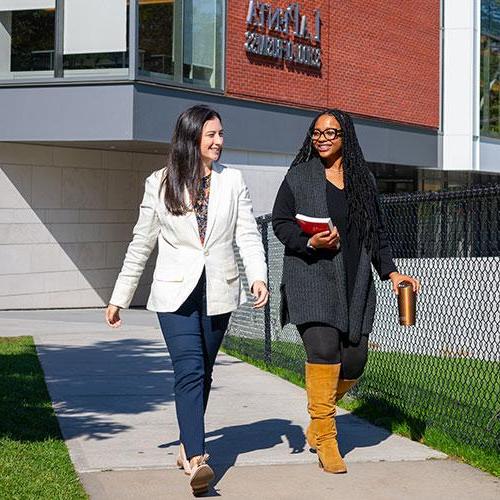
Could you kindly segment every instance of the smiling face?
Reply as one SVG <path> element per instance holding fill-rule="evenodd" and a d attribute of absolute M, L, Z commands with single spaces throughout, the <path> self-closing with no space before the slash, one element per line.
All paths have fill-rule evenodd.
<path fill-rule="evenodd" d="M 342 146 L 342 138 L 333 130 L 341 131 L 341 126 L 335 117 L 331 115 L 326 114 L 322 115 L 316 120 L 314 130 L 312 137 L 313 146 L 323 160 L 330 160 L 337 157 L 341 154 Z"/>
<path fill-rule="evenodd" d="M 204 123 L 201 136 L 200 147 L 200 152 L 203 163 L 207 166 L 211 165 L 213 161 L 217 161 L 221 154 L 223 146 L 223 130 L 221 122 L 217 117 L 209 120 Z"/>

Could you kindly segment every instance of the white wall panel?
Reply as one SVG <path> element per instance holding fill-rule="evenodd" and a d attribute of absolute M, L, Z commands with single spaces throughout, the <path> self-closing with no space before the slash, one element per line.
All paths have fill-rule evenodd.
<path fill-rule="evenodd" d="M 144 189 L 143 177 L 154 169 L 154 156 L 150 154 L 130 153 L 5 143 L 0 143 L 0 308 L 90 307 L 106 305 L 132 235 Z M 134 300 L 134 305 L 144 305 L 152 273 L 149 267 L 144 273 L 140 288 Z M 107 168 L 101 167 L 103 154 L 107 156 Z M 127 170 L 117 170 L 116 166 L 123 163 Z M 150 165 L 148 173 L 145 165 Z"/>
<path fill-rule="evenodd" d="M 481 163 L 480 167 L 481 171 L 492 172 L 500 172 L 500 141 L 491 141 L 485 140 L 480 142 L 480 157 Z"/>
<path fill-rule="evenodd" d="M 221 161 L 224 165 L 241 170 L 250 193 L 255 216 L 260 216 L 271 212 L 277 192 L 295 155 L 244 151 L 225 149 Z"/>
<path fill-rule="evenodd" d="M 396 266 L 403 272 L 410 270 L 423 281 L 422 292 L 436 298 L 423 301 L 417 306 L 417 324 L 411 327 L 411 333 L 391 336 L 384 336 L 385 329 L 388 319 L 383 313 L 383 307 L 377 310 L 373 331 L 370 335 L 370 341 L 383 346 L 385 351 L 430 355 L 440 352 L 462 358 L 489 360 L 498 362 L 498 354 L 491 349 L 492 343 L 498 342 L 498 335 L 494 329 L 484 326 L 500 323 L 500 311 L 485 305 L 495 304 L 498 299 L 498 290 L 489 284 L 500 281 L 500 273 L 496 264 L 497 257 L 488 257 L 464 258 L 455 257 L 451 258 L 432 258 L 395 259 Z M 448 318 L 446 322 L 441 323 L 437 332 L 433 321 L 436 315 L 436 307 L 447 312 Z M 387 283 L 380 281 L 375 273 L 375 282 L 380 301 L 388 292 Z M 393 300 L 394 314 L 392 321 L 396 320 L 397 301 Z M 485 273 L 489 275 L 488 280 L 484 279 Z M 464 305 L 467 309 L 464 315 Z M 461 339 L 460 345 L 456 340 Z M 447 293 L 438 293 L 442 290 Z"/>
<path fill-rule="evenodd" d="M 441 167 L 446 170 L 470 170 L 480 167 L 476 164 L 474 151 L 475 115 L 476 110 L 475 103 L 476 94 L 474 86 L 476 85 L 475 64 L 475 51 L 477 34 L 475 23 L 475 0 L 444 0 L 444 20 L 442 64 L 442 136 Z"/>
<path fill-rule="evenodd" d="M 126 21 L 127 5 L 126 0 L 66 0 L 64 11 L 64 54 L 71 54 L 102 53 L 109 52 L 125 52 L 127 44 L 126 35 Z"/>
<path fill-rule="evenodd" d="M 471 17 L 470 12 L 473 8 L 473 4 L 475 0 L 445 0 L 445 8 L 444 8 L 446 28 L 449 29 L 462 29 L 466 28 L 471 29 L 473 28 L 473 17 Z"/>
<path fill-rule="evenodd" d="M 467 30 L 450 30 L 447 34 L 446 42 L 447 46 L 445 57 L 446 81 L 446 97 L 444 105 L 444 112 L 443 123 L 447 133 L 458 134 L 472 134 L 472 103 L 473 88 L 472 90 L 473 76 L 472 68 L 473 62 L 473 51 L 470 41 L 470 32 Z"/>
<path fill-rule="evenodd" d="M 55 0 L 0 0 L 0 11 L 28 10 L 33 10 L 49 8 L 55 8 Z"/>

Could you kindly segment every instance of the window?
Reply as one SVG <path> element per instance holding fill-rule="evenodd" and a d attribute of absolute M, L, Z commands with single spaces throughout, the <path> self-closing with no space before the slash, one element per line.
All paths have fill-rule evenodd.
<path fill-rule="evenodd" d="M 224 5 L 223 0 L 139 0 L 139 74 L 147 77 L 164 79 L 197 86 L 215 89 L 222 88 Z"/>
<path fill-rule="evenodd" d="M 16 79 L 37 77 L 48 78 L 54 77 L 55 19 L 55 0 L 38 1 L 34 0 L 0 0 L 0 79 Z"/>
<path fill-rule="evenodd" d="M 195 0 L 184 0 L 183 61 L 183 81 L 212 88 L 221 87 L 222 34 L 222 2 L 215 0 L 206 0 L 202 2 Z"/>
<path fill-rule="evenodd" d="M 489 37 L 485 35 L 481 35 L 481 72 L 480 105 L 480 113 L 481 133 L 487 135 L 500 136 L 500 41 Z"/>
<path fill-rule="evenodd" d="M 481 3 L 481 41 L 480 72 L 480 122 L 481 134 L 496 137 L 500 137 L 500 0 L 483 0 Z"/>
<path fill-rule="evenodd" d="M 500 0 L 481 0 L 481 30 L 482 34 L 487 34 L 496 37 L 500 37 Z"/>
<path fill-rule="evenodd" d="M 0 0 L 0 83 L 4 84 L 16 80 L 28 79 L 34 82 L 40 79 L 62 78 L 72 81 L 90 79 L 96 81 L 117 78 L 159 82 L 218 90 L 223 88 L 224 19 L 225 0 Z M 129 41 L 136 51 L 136 57 L 130 58 Z M 129 60 L 135 60 L 136 67 L 130 68 Z M 137 24 L 130 26 L 131 18 Z"/>
<path fill-rule="evenodd" d="M 139 0 L 139 51 L 138 66 L 140 74 L 151 76 L 167 77 L 171 79 L 174 77 L 174 44 L 175 24 L 174 20 L 176 11 L 180 6 L 173 0 Z"/>

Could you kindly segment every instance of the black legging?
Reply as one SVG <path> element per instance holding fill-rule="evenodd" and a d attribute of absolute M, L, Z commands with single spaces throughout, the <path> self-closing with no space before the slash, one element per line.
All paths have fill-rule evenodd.
<path fill-rule="evenodd" d="M 351 343 L 348 338 L 348 334 L 344 333 L 333 327 L 322 323 L 305 323 L 297 326 L 305 348 L 308 362 L 312 364 L 336 364 L 341 363 L 341 378 L 350 380 L 359 378 L 363 371 L 367 361 L 368 351 L 368 336 L 364 334 L 358 344 Z"/>

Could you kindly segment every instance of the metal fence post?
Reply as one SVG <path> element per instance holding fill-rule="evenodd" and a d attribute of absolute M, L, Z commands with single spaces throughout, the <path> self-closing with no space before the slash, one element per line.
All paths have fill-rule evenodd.
<path fill-rule="evenodd" d="M 264 360 L 266 364 L 271 364 L 272 360 L 271 328 L 271 310 L 270 299 L 264 308 Z M 270 283 L 269 264 L 269 249 L 268 226 L 270 222 L 270 217 L 263 217 L 261 220 L 261 233 L 267 267 L 267 276 L 268 288 Z"/>

